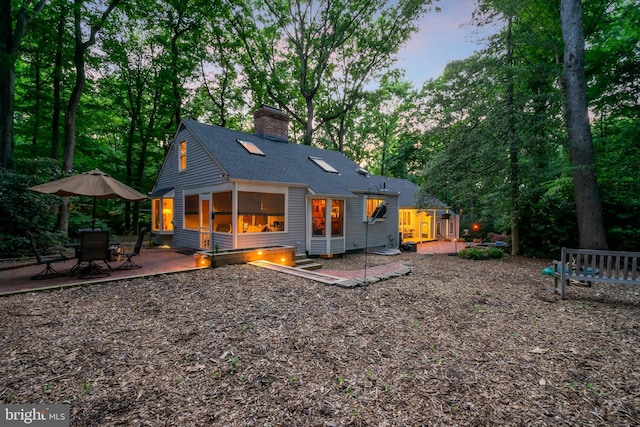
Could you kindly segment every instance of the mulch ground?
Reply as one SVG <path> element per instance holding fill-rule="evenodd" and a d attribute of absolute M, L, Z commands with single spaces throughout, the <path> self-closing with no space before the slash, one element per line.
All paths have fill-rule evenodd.
<path fill-rule="evenodd" d="M 234 266 L 46 292 L 20 294 L 0 298 L 1 327 L 0 396 L 1 403 L 70 403 L 71 426 L 477 426 L 640 425 L 640 288 L 631 286 L 596 284 L 591 288 L 572 286 L 565 301 L 553 294 L 552 279 L 539 273 L 550 262 L 513 257 L 502 260 L 471 261 L 445 255 L 425 256 L 401 255 L 414 262 L 412 274 L 353 289 L 337 288 L 247 265 Z M 361 268 L 362 258 L 352 256 L 323 262 L 325 268 Z M 369 265 L 398 260 L 369 255 Z"/>

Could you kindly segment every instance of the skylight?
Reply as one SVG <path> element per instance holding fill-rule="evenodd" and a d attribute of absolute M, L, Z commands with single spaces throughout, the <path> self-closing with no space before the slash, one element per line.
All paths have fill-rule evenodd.
<path fill-rule="evenodd" d="M 238 139 L 237 138 L 237 142 L 241 144 L 248 152 L 252 154 L 257 155 L 265 156 L 265 153 L 257 147 L 254 143 Z"/>
<path fill-rule="evenodd" d="M 307 157 L 326 172 L 338 174 L 338 170 L 337 170 L 324 160 L 322 158 L 311 156 Z"/>

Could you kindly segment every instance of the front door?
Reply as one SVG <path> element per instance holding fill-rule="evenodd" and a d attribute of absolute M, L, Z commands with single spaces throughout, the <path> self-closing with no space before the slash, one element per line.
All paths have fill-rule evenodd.
<path fill-rule="evenodd" d="M 200 249 L 211 249 L 211 203 L 210 196 L 205 196 L 201 195 L 200 202 L 200 222 L 199 226 L 200 234 Z"/>

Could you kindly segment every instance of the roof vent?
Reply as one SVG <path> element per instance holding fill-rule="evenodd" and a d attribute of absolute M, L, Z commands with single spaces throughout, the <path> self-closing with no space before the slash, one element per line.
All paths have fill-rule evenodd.
<path fill-rule="evenodd" d="M 369 172 L 365 169 L 359 166 L 356 169 L 356 171 L 360 174 L 364 176 L 368 176 L 369 174 Z"/>

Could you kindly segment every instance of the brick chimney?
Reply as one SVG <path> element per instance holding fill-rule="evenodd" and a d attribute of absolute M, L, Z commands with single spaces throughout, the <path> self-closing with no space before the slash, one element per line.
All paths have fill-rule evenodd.
<path fill-rule="evenodd" d="M 289 117 L 279 109 L 266 105 L 262 105 L 259 109 L 254 112 L 254 134 L 270 139 L 281 140 L 287 143 L 288 139 L 288 131 Z"/>

